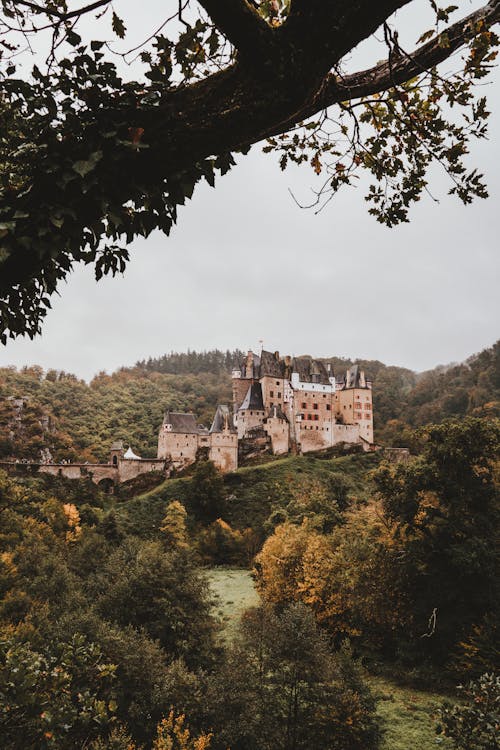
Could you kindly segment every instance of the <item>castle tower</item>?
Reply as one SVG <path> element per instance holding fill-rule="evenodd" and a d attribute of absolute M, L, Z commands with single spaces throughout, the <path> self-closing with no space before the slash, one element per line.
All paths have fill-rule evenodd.
<path fill-rule="evenodd" d="M 229 408 L 227 405 L 218 405 L 210 430 L 209 437 L 209 460 L 213 462 L 222 472 L 227 472 L 236 471 L 238 464 L 238 437 L 236 429 L 233 425 Z"/>
<path fill-rule="evenodd" d="M 252 382 L 248 389 L 244 399 L 239 408 L 236 417 L 236 422 L 238 439 L 242 438 L 253 428 L 262 426 L 265 415 L 264 405 L 262 395 L 262 389 L 260 383 Z"/>
<path fill-rule="evenodd" d="M 345 425 L 357 425 L 359 429 L 359 436 L 365 445 L 373 444 L 374 439 L 373 426 L 373 409 L 371 381 L 367 380 L 364 373 L 357 365 L 353 365 L 347 372 L 343 383 L 336 392 L 335 397 L 336 416 L 338 421 Z"/>
<path fill-rule="evenodd" d="M 111 445 L 110 454 L 110 463 L 114 466 L 118 466 L 120 460 L 123 459 L 125 451 L 124 448 L 124 442 L 121 440 L 117 440 Z"/>

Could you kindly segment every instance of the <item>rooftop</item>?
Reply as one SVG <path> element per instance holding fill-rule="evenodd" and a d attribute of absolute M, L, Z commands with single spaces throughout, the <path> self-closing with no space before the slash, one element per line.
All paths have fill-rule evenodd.
<path fill-rule="evenodd" d="M 197 423 L 194 414 L 190 413 L 180 413 L 167 411 L 164 417 L 163 424 L 171 424 L 171 431 L 175 433 L 198 433 L 202 430 Z"/>
<path fill-rule="evenodd" d="M 246 395 L 239 409 L 240 411 L 249 409 L 259 411 L 264 411 L 264 406 L 263 402 L 262 389 L 260 383 L 252 383 L 249 387 Z"/>

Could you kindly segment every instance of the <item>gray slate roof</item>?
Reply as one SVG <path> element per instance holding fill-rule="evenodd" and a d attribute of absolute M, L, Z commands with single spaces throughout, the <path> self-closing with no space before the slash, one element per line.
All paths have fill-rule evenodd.
<path fill-rule="evenodd" d="M 268 414 L 265 420 L 263 421 L 265 421 L 270 418 L 274 417 L 275 411 L 276 413 L 276 417 L 283 420 L 287 422 L 289 421 L 287 417 L 279 405 L 274 405 L 276 406 L 272 407 L 268 410 Z"/>
<path fill-rule="evenodd" d="M 263 350 L 261 353 L 260 362 L 260 377 L 269 376 L 271 377 L 284 378 L 284 362 L 278 358 L 271 352 Z"/>
<path fill-rule="evenodd" d="M 210 433 L 219 433 L 224 431 L 227 427 L 230 432 L 236 432 L 231 417 L 230 411 L 228 405 L 218 405 L 215 414 L 210 430 Z"/>
<path fill-rule="evenodd" d="M 166 411 L 164 418 L 164 424 L 172 424 L 172 432 L 177 433 L 200 433 L 200 428 L 196 422 L 195 416 L 191 413 L 181 413 Z"/>
<path fill-rule="evenodd" d="M 264 411 L 264 407 L 262 393 L 262 389 L 260 383 L 252 383 L 249 387 L 246 395 L 239 409 L 239 411 L 248 409 Z"/>
<path fill-rule="evenodd" d="M 326 366 L 323 362 L 306 357 L 301 357 L 293 359 L 293 371 L 298 373 L 301 382 L 307 382 L 324 384 L 328 385 L 330 383 L 329 378 L 329 374 Z"/>

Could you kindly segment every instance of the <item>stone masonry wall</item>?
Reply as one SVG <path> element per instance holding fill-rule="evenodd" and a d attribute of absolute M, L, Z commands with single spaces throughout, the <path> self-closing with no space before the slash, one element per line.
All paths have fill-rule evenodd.
<path fill-rule="evenodd" d="M 266 433 L 270 436 L 272 445 L 272 452 L 276 455 L 284 454 L 288 453 L 290 445 L 290 434 L 289 425 L 287 421 L 278 417 L 268 417 L 265 421 L 263 426 Z"/>
<path fill-rule="evenodd" d="M 344 422 L 344 424 L 359 424 L 360 428 L 359 434 L 369 443 L 373 443 L 373 418 L 372 395 L 371 389 L 352 388 L 354 389 L 339 390 L 335 395 L 335 408 L 337 419 Z"/>
<path fill-rule="evenodd" d="M 261 385 L 264 405 L 266 409 L 271 409 L 274 405 L 284 410 L 284 403 L 285 381 L 283 378 L 276 378 L 268 376 L 264 376 L 260 381 Z"/>
<path fill-rule="evenodd" d="M 325 392 L 301 390 L 295 390 L 294 395 L 294 413 L 303 415 L 301 420 L 297 425 L 297 441 L 303 453 L 329 447 L 334 443 L 333 430 L 335 421 L 334 412 L 334 394 L 330 392 Z"/>
<path fill-rule="evenodd" d="M 231 472 L 236 470 L 238 465 L 238 439 L 236 434 L 228 431 L 220 433 L 212 433 L 210 439 L 209 460 L 213 462 L 222 472 Z"/>
<path fill-rule="evenodd" d="M 241 439 L 247 434 L 250 429 L 261 426 L 265 415 L 264 411 L 247 409 L 243 411 L 238 411 L 237 428 L 238 438 Z"/>
<path fill-rule="evenodd" d="M 153 472 L 162 472 L 165 468 L 165 461 L 162 459 L 122 459 L 118 465 L 118 482 L 125 482 L 130 480 L 141 474 Z"/>
<path fill-rule="evenodd" d="M 158 458 L 164 458 L 171 457 L 173 462 L 182 464 L 191 463 L 195 461 L 199 443 L 198 442 L 199 435 L 195 433 L 176 433 L 163 430 L 160 435 L 159 440 Z"/>

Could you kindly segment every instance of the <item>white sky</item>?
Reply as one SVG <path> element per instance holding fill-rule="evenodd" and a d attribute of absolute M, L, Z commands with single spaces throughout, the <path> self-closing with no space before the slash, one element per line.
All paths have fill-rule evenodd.
<path fill-rule="evenodd" d="M 266 348 L 292 354 L 332 355 L 371 358 L 420 370 L 463 358 L 493 343 L 499 337 L 499 269 L 498 209 L 500 198 L 500 76 L 496 70 L 493 84 L 486 89 L 492 110 L 489 141 L 473 145 L 472 160 L 486 175 L 491 197 L 467 207 L 446 195 L 449 186 L 437 171 L 432 188 L 440 204 L 427 197 L 411 210 L 411 224 L 388 230 L 368 215 L 362 189 L 346 189 L 320 214 L 298 208 L 288 192 L 289 187 L 300 201 L 309 201 L 314 174 L 306 167 L 281 173 L 274 157 L 262 153 L 259 145 L 213 188 L 199 185 L 192 200 L 180 212 L 179 223 L 169 239 L 159 233 L 133 243 L 126 276 L 95 283 L 90 269 L 78 268 L 60 290 L 40 337 L 32 341 L 20 339 L 0 348 L 0 366 L 34 364 L 75 372 L 82 378 L 172 350 L 257 347 L 261 338 Z M 414 16 L 407 22 L 413 37 L 428 27 L 418 24 L 424 0 L 416 0 Z M 133 20 L 149 30 L 155 23 L 144 15 Z M 114 4 L 118 12 L 133 5 L 127 0 Z M 461 2 L 465 14 L 478 3 Z M 375 61 L 366 50 L 362 65 Z"/>

